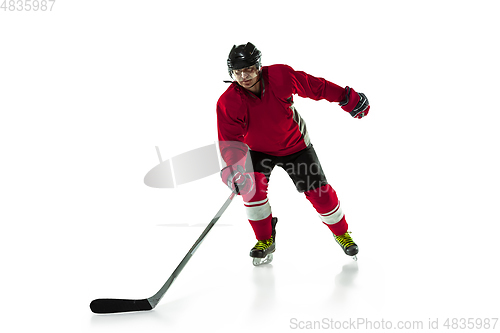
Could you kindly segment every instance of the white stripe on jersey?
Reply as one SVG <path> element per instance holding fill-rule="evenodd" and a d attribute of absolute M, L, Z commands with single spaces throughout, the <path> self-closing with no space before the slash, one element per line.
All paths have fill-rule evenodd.
<path fill-rule="evenodd" d="M 308 146 L 310 145 L 310 140 L 305 121 L 303 119 L 298 112 L 292 103 L 290 107 L 291 110 L 293 114 L 293 119 L 297 124 L 304 140 L 305 145 Z"/>

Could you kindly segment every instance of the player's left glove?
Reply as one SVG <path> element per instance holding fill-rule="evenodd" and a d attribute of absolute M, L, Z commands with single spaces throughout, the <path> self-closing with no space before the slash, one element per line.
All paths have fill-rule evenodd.
<path fill-rule="evenodd" d="M 351 114 L 351 116 L 355 118 L 360 119 L 367 115 L 370 109 L 369 101 L 366 96 L 362 93 L 358 93 L 353 89 L 347 86 L 346 85 L 345 92 L 345 96 L 343 100 L 339 104 L 342 108 L 342 109 Z"/>

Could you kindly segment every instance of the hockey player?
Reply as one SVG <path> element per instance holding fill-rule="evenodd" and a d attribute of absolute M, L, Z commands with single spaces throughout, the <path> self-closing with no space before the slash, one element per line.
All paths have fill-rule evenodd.
<path fill-rule="evenodd" d="M 221 172 L 222 181 L 243 197 L 248 219 L 257 239 L 256 245 L 251 249 L 250 256 L 254 258 L 254 265 L 270 262 L 275 248 L 276 235 L 275 230 L 277 219 L 273 217 L 267 194 L 268 183 L 274 166 L 281 166 L 290 176 L 298 191 L 303 193 L 317 211 L 321 220 L 329 229 L 346 254 L 355 258 L 359 248 L 352 239 L 335 191 L 328 183 L 307 132 L 306 125 L 294 106 L 293 94 L 317 100 L 324 99 L 330 102 L 336 102 L 353 117 L 360 119 L 368 114 L 370 107 L 366 96 L 349 87 L 343 88 L 322 78 L 318 78 L 301 71 L 296 71 L 288 65 L 261 66 L 261 52 L 251 43 L 232 47 L 227 60 L 229 74 L 234 80 L 217 102 L 217 121 L 220 152 L 227 165 Z"/>

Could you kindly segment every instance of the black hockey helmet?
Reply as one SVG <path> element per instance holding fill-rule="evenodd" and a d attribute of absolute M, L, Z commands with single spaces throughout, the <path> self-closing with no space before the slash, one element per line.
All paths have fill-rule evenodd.
<path fill-rule="evenodd" d="M 232 71 L 235 70 L 244 68 L 249 67 L 256 64 L 259 71 L 261 67 L 261 52 L 252 43 L 248 42 L 247 44 L 242 44 L 238 46 L 234 45 L 231 50 L 228 57 L 227 61 L 228 71 L 230 76 L 232 77 Z"/>

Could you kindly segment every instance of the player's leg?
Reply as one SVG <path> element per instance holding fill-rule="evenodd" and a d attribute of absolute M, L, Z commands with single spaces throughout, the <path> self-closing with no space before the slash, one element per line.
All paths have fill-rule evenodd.
<path fill-rule="evenodd" d="M 352 239 L 348 230 L 348 225 L 347 223 L 335 190 L 328 184 L 319 188 L 313 189 L 305 192 L 306 197 L 311 203 L 318 213 L 321 220 L 331 231 L 334 235 L 335 239 L 347 255 L 354 256 L 358 253 L 359 250 L 357 244 Z"/>
<path fill-rule="evenodd" d="M 353 242 L 348 230 L 348 226 L 338 198 L 336 192 L 328 183 L 314 148 L 310 146 L 289 159 L 285 165 L 285 169 L 288 173 L 294 182 L 298 191 L 303 192 L 316 210 L 321 220 L 330 230 L 346 254 L 353 256 L 357 254 L 358 250 L 358 246 Z"/>
<path fill-rule="evenodd" d="M 247 162 L 247 169 L 253 170 L 252 175 L 255 181 L 255 189 L 252 194 L 242 195 L 248 220 L 254 232 L 257 242 L 250 252 L 250 256 L 254 258 L 254 265 L 259 265 L 265 263 L 269 263 L 272 259 L 272 254 L 275 250 L 275 227 L 277 219 L 273 218 L 271 208 L 267 194 L 269 177 L 275 164 L 275 158 L 269 155 L 251 151 L 251 162 Z M 249 163 L 252 164 L 250 169 Z"/>

